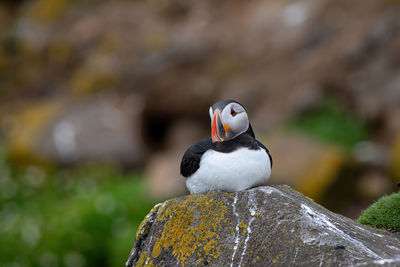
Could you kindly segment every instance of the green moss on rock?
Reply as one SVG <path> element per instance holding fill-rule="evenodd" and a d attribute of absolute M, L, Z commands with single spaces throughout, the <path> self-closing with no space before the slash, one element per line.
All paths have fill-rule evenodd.
<path fill-rule="evenodd" d="M 381 198 L 376 202 L 364 211 L 360 217 L 359 216 L 358 222 L 366 225 L 370 225 L 378 228 L 382 228 L 395 231 L 400 232 L 400 193 L 394 193 L 389 196 L 385 196 Z"/>

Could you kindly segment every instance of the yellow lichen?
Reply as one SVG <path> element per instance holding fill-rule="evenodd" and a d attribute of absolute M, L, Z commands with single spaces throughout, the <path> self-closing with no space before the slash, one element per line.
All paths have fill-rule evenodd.
<path fill-rule="evenodd" d="M 246 235 L 247 231 L 247 224 L 246 224 L 242 221 L 241 221 L 238 226 L 240 227 L 238 228 L 242 228 L 242 235 Z"/>
<path fill-rule="evenodd" d="M 223 194 L 225 197 L 232 198 L 235 196 L 235 193 L 233 193 L 223 192 Z"/>
<path fill-rule="evenodd" d="M 143 252 L 140 256 L 140 257 L 136 264 L 138 266 L 143 266 L 145 262 L 145 260 L 147 257 L 147 252 Z"/>
<path fill-rule="evenodd" d="M 204 249 L 205 255 L 209 256 L 208 259 L 208 261 L 210 261 L 210 257 L 217 258 L 219 258 L 220 254 L 220 247 L 216 247 L 218 244 L 219 243 L 215 240 L 211 239 L 204 247 Z"/>
<path fill-rule="evenodd" d="M 149 213 L 144 219 L 139 226 L 137 231 L 136 234 L 136 240 L 138 240 L 142 235 L 147 234 L 148 230 L 149 232 L 149 228 L 147 229 L 145 228 L 149 227 L 149 221 L 153 214 L 157 212 L 162 205 L 163 204 L 156 204 Z"/>
<path fill-rule="evenodd" d="M 184 266 L 187 259 L 197 251 L 198 258 L 207 258 L 207 260 L 220 257 L 220 245 L 218 241 L 220 237 L 216 232 L 222 228 L 221 224 L 228 209 L 223 203 L 213 199 L 213 192 L 206 195 L 192 195 L 183 200 L 176 199 L 171 201 L 158 216 L 158 222 L 166 221 L 160 237 L 153 247 L 152 257 L 155 258 L 159 256 L 162 250 L 167 251 L 172 248 L 172 255 Z M 201 207 L 199 212 L 198 207 Z"/>
<path fill-rule="evenodd" d="M 274 260 L 273 258 L 273 262 L 274 264 L 278 261 L 279 257 L 280 257 L 284 254 L 278 254 Z"/>
<path fill-rule="evenodd" d="M 243 228 L 247 228 L 247 224 L 245 224 L 242 220 L 239 224 L 239 227 Z"/>

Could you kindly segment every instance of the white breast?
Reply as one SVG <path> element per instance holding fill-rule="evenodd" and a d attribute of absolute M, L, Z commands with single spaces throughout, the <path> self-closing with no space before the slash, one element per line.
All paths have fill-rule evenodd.
<path fill-rule="evenodd" d="M 201 159 L 199 169 L 192 175 L 186 179 L 186 183 L 187 187 L 192 194 L 214 190 L 221 190 L 230 192 L 241 191 L 256 186 L 264 184 L 268 181 L 271 171 L 271 163 L 268 155 L 264 149 L 255 150 L 251 150 L 247 148 L 241 148 L 229 153 L 225 153 L 209 150 L 204 153 Z"/>

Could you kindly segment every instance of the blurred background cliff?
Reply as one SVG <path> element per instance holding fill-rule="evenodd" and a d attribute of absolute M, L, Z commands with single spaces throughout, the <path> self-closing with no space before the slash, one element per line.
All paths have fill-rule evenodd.
<path fill-rule="evenodd" d="M 1 0 L 0 8 L 0 266 L 122 266 L 132 245 L 132 238 L 139 223 L 154 204 L 185 193 L 184 179 L 179 176 L 180 159 L 187 147 L 210 134 L 208 107 L 216 101 L 227 98 L 239 101 L 246 107 L 256 135 L 271 151 L 274 163 L 270 184 L 287 184 L 332 210 L 353 218 L 358 217 L 362 209 L 384 194 L 393 192 L 400 175 L 400 2 L 395 0 L 210 1 L 170 0 L 127 1 Z"/>

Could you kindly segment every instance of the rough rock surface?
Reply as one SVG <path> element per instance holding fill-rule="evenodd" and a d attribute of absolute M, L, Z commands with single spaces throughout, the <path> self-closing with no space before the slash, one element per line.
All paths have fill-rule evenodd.
<path fill-rule="evenodd" d="M 394 266 L 400 263 L 400 243 L 398 237 L 391 233 L 361 225 L 352 220 L 329 211 L 287 186 L 276 186 L 272 187 L 260 187 L 236 193 L 214 192 L 184 196 L 167 201 L 154 207 L 138 229 L 134 246 L 126 266 L 176 265 L 187 266 L 269 266 L 273 265 L 288 266 Z"/>

